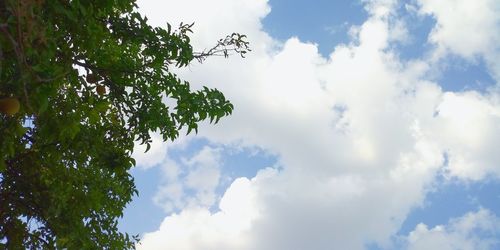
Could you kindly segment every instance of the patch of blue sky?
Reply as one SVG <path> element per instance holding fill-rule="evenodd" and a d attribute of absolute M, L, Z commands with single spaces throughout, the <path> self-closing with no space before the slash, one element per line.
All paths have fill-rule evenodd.
<path fill-rule="evenodd" d="M 495 81 L 489 73 L 483 60 L 479 58 L 472 62 L 457 56 L 448 56 L 441 66 L 440 72 L 435 79 L 445 91 L 464 91 L 473 90 L 483 92 L 495 84 Z"/>
<path fill-rule="evenodd" d="M 360 25 L 367 19 L 368 15 L 360 1 L 341 0 L 337 1 L 321 0 L 316 1 L 298 0 L 289 1 L 283 0 L 270 0 L 271 11 L 263 21 L 264 30 L 277 39 L 285 41 L 291 37 L 297 37 L 303 41 L 317 44 L 320 54 L 327 58 L 338 44 L 348 44 L 352 41 L 348 34 L 350 27 L 354 25 Z M 431 80 L 438 82 L 445 91 L 455 91 L 474 90 L 483 91 L 495 83 L 485 66 L 483 61 L 479 59 L 474 62 L 467 61 L 458 57 L 450 56 L 444 61 L 440 70 Z M 409 36 L 409 40 L 405 42 L 392 44 L 391 48 L 399 57 L 403 61 L 407 61 L 424 58 L 432 49 L 434 45 L 428 42 L 428 37 L 436 22 L 431 15 L 419 15 L 406 4 L 412 5 L 412 1 L 403 1 L 398 5 L 397 16 L 405 23 Z"/>
<path fill-rule="evenodd" d="M 360 25 L 365 21 L 368 15 L 364 9 L 361 1 L 343 0 L 332 1 L 330 0 L 318 0 L 314 1 L 302 0 L 270 0 L 271 12 L 263 21 L 264 30 L 269 33 L 272 37 L 283 41 L 293 37 L 298 37 L 301 41 L 314 43 L 318 44 L 319 52 L 326 58 L 338 44 L 351 42 L 348 34 L 349 28 L 353 25 Z"/>
<path fill-rule="evenodd" d="M 243 148 L 233 149 L 228 148 L 228 149 L 223 151 L 223 155 L 224 163 L 222 167 L 222 172 L 233 178 L 244 177 L 251 179 L 256 176 L 257 172 L 262 169 L 269 167 L 273 167 L 277 161 L 276 156 L 269 154 L 265 151 L 260 149 L 252 148 Z"/>
<path fill-rule="evenodd" d="M 406 219 L 396 236 L 392 237 L 392 241 L 390 246 L 381 246 L 374 242 L 370 242 L 365 245 L 365 249 L 370 250 L 393 249 L 405 249 L 405 239 L 416 227 L 420 223 L 426 224 L 428 228 L 433 228 L 439 225 L 445 225 L 449 224 L 450 220 L 462 217 L 466 214 L 472 212 L 477 212 L 480 208 L 489 209 L 495 216 L 500 216 L 500 180 L 489 180 L 485 182 L 473 182 L 467 183 L 460 181 L 447 181 L 441 180 L 432 192 L 428 194 L 425 203 L 422 207 L 415 208 Z M 497 229 L 492 231 L 475 228 L 473 234 L 480 239 L 490 239 L 499 237 Z M 495 242 L 491 249 L 500 249 L 500 242 Z"/>
<path fill-rule="evenodd" d="M 474 60 L 467 60 L 458 56 L 453 55 L 449 55 L 437 66 L 439 67 L 433 75 L 431 80 L 438 82 L 444 91 L 461 91 L 474 90 L 482 92 L 489 87 L 494 85 L 495 81 L 489 73 L 485 64 L 481 57 Z M 433 16 L 417 14 L 412 1 L 408 0 L 400 3 L 397 10 L 397 18 L 403 21 L 408 31 L 408 40 L 404 42 L 397 42 L 392 44 L 390 48 L 395 52 L 402 61 L 408 61 L 422 59 L 428 56 L 436 46 L 428 41 L 432 30 L 436 26 L 436 21 Z"/>
<path fill-rule="evenodd" d="M 192 139 L 185 147 L 174 148 L 170 149 L 168 156 L 177 163 L 181 167 L 187 167 L 183 165 L 183 159 L 189 159 L 194 156 L 207 146 L 214 148 L 221 148 L 220 166 L 221 172 L 221 180 L 220 184 L 216 189 L 216 196 L 220 198 L 227 189 L 234 179 L 241 177 L 254 178 L 258 171 L 264 168 L 274 166 L 276 162 L 276 157 L 268 154 L 262 150 L 254 148 L 241 148 L 237 146 L 233 147 L 214 144 L 202 138 Z M 160 167 L 153 167 L 148 169 L 134 168 L 131 172 L 135 180 L 136 186 L 139 191 L 139 196 L 134 197 L 133 201 L 128 205 L 124 212 L 124 216 L 119 223 L 119 229 L 123 232 L 127 232 L 133 235 L 147 232 L 151 232 L 158 229 L 162 221 L 168 214 L 157 204 L 153 203 L 153 199 L 164 180 L 162 171 Z M 187 198 L 196 195 L 196 191 L 186 188 L 183 193 Z M 217 202 L 209 209 L 213 212 L 218 211 Z M 178 177 L 183 178 L 189 173 L 185 172 Z M 180 212 L 180 209 L 174 209 L 174 212 Z"/>
<path fill-rule="evenodd" d="M 173 147 L 169 149 L 168 156 L 173 160 L 177 162 L 182 162 L 183 159 L 188 159 L 194 156 L 199 152 L 206 146 L 210 144 L 209 143 L 206 139 L 202 138 L 195 138 L 197 139 L 190 140 L 185 146 L 181 147 Z"/>
<path fill-rule="evenodd" d="M 203 138 L 196 138 L 189 143 L 185 148 L 174 148 L 170 150 L 169 157 L 177 162 L 181 163 L 183 159 L 188 159 L 192 157 L 202 150 L 206 146 L 214 148 L 221 148 L 221 172 L 228 177 L 235 178 L 242 177 L 253 178 L 260 169 L 273 166 L 276 161 L 276 157 L 267 153 L 263 150 L 256 148 L 251 148 L 241 147 L 238 145 L 231 145 L 227 146 L 210 143 L 209 141 Z"/>
<path fill-rule="evenodd" d="M 378 244 L 374 243 L 368 243 L 365 245 L 365 249 L 368 250 L 382 250 L 385 248 L 380 247 Z"/>
<path fill-rule="evenodd" d="M 119 222 L 118 226 L 120 231 L 135 235 L 153 231 L 158 229 L 163 219 L 166 215 L 162 208 L 158 206 L 154 203 L 152 198 L 156 193 L 161 182 L 161 169 L 157 167 L 146 169 L 136 168 L 131 169 L 131 173 L 133 177 L 137 188 L 139 192 L 139 196 L 134 196 L 132 202 L 128 204 L 128 205 L 124 211 L 124 216 Z"/>
<path fill-rule="evenodd" d="M 182 163 L 182 158 L 186 159 L 192 157 L 206 146 L 214 148 L 220 148 L 220 166 L 221 177 L 219 184 L 215 190 L 216 196 L 220 199 L 224 194 L 234 180 L 238 178 L 243 177 L 250 179 L 256 176 L 257 172 L 262 169 L 269 167 L 273 167 L 277 161 L 276 156 L 271 155 L 260 149 L 256 148 L 251 148 L 241 147 L 237 145 L 233 145 L 225 146 L 211 143 L 205 139 L 201 138 L 193 139 L 185 148 L 178 148 L 170 151 L 169 156 L 178 163 Z M 185 194 L 187 197 L 196 195 L 192 190 L 186 190 Z M 218 201 L 210 209 L 210 211 L 214 212 L 218 211 Z"/>
<path fill-rule="evenodd" d="M 407 6 L 408 3 L 402 3 L 398 5 L 397 12 L 397 18 L 403 22 L 408 32 L 408 41 L 393 43 L 391 49 L 398 55 L 401 60 L 406 61 L 420 59 L 426 56 L 432 49 L 434 45 L 428 42 L 428 36 L 432 30 L 436 23 L 435 19 L 431 16 L 427 15 L 419 15 L 412 8 Z"/>
<path fill-rule="evenodd" d="M 399 234 L 406 235 L 413 230 L 420 223 L 424 223 L 430 228 L 448 223 L 450 219 L 460 217 L 469 212 L 475 212 L 480 208 L 484 208 L 489 210 L 497 216 L 500 216 L 500 181 L 491 179 L 490 180 L 481 182 L 470 182 L 466 183 L 461 181 L 437 181 L 438 185 L 427 196 L 423 206 L 414 209 L 408 216 L 400 229 Z"/>
<path fill-rule="evenodd" d="M 222 154 L 223 163 L 222 161 L 221 172 L 222 174 L 220 183 L 215 192 L 220 199 L 235 179 L 243 177 L 251 179 L 257 175 L 258 171 L 270 167 L 275 167 L 277 162 L 277 157 L 266 152 L 260 149 L 252 148 L 241 148 L 237 147 L 235 148 L 225 147 Z M 218 207 L 214 205 L 211 209 L 212 212 L 218 211 Z"/>

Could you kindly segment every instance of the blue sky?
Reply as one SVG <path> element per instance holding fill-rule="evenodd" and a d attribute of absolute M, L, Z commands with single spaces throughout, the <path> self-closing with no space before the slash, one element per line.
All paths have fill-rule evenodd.
<path fill-rule="evenodd" d="M 229 59 L 213 58 L 204 63 L 177 70 L 179 76 L 190 81 L 195 88 L 204 85 L 220 88 L 235 105 L 234 114 L 217 125 L 203 124 L 197 136 L 183 136 L 174 142 L 155 141 L 152 150 L 144 155 L 138 146 L 136 153 L 138 167 L 132 170 L 140 194 L 128 207 L 120 224 L 121 230 L 142 236 L 140 249 L 195 249 L 498 249 L 500 245 L 500 157 L 497 150 L 500 139 L 500 64 L 496 59 L 500 54 L 500 5 L 496 0 L 400 1 L 395 0 L 339 1 L 271 0 L 163 1 L 141 0 L 139 6 L 153 24 L 196 22 L 192 44 L 201 51 L 226 34 L 237 31 L 248 35 L 254 51 L 245 59 L 234 57 Z"/>

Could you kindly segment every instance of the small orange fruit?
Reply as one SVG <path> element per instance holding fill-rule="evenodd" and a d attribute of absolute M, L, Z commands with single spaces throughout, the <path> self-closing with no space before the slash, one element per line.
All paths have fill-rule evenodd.
<path fill-rule="evenodd" d="M 0 99 L 0 112 L 9 115 L 13 115 L 20 111 L 20 103 L 18 99 L 14 97 L 8 97 L 6 98 Z"/>
<path fill-rule="evenodd" d="M 86 81 L 89 83 L 97 83 L 99 80 L 99 76 L 95 74 L 91 73 L 86 76 Z"/>
<path fill-rule="evenodd" d="M 100 95 L 104 95 L 106 94 L 106 90 L 105 86 L 101 85 L 97 85 L 96 88 L 97 93 Z"/>

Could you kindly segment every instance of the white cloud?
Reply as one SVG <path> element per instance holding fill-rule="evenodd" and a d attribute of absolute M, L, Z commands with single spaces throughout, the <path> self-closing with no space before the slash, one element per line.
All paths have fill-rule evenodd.
<path fill-rule="evenodd" d="M 200 50 L 214 46 L 217 40 L 226 36 L 234 32 L 244 32 L 251 39 L 269 39 L 265 33 L 259 32 L 261 26 L 260 19 L 267 15 L 270 10 L 266 0 L 223 0 L 201 1 L 196 0 L 172 1 L 162 1 L 138 0 L 138 4 L 141 12 L 146 14 L 151 24 L 164 27 L 168 21 L 174 28 L 181 23 L 194 23 L 192 38 L 193 44 L 196 49 Z"/>
<path fill-rule="evenodd" d="M 244 232 L 250 228 L 252 220 L 256 217 L 255 212 L 255 202 L 252 194 L 253 190 L 249 180 L 245 178 L 240 178 L 235 180 L 225 193 L 224 197 L 220 202 L 220 211 L 213 214 L 204 208 L 194 207 L 183 210 L 180 214 L 173 214 L 166 218 L 162 223 L 159 230 L 155 232 L 146 234 L 137 247 L 139 249 L 158 250 L 167 248 L 183 250 L 200 249 L 244 249 L 249 242 L 248 235 Z"/>
<path fill-rule="evenodd" d="M 146 152 L 147 147 L 146 144 L 141 145 L 140 142 L 135 142 L 132 157 L 136 160 L 137 166 L 144 170 L 161 165 L 166 162 L 170 160 L 168 156 L 168 151 L 172 149 L 172 148 L 181 149 L 185 147 L 189 144 L 193 137 L 188 136 L 184 136 L 185 131 L 181 131 L 180 134 L 181 134 L 176 140 L 164 142 L 162 136 L 158 133 L 152 133 L 150 134 L 152 142 L 151 142 L 149 150 Z"/>
<path fill-rule="evenodd" d="M 138 166 L 147 169 L 156 166 L 161 163 L 164 162 L 167 155 L 167 144 L 163 143 L 161 135 L 157 134 L 151 134 L 152 142 L 150 146 L 149 151 L 146 152 L 147 147 L 146 144 L 141 145 L 137 141 L 135 144 L 134 151 L 132 156 L 136 161 Z"/>
<path fill-rule="evenodd" d="M 418 0 L 421 14 L 431 15 L 437 20 L 437 25 L 432 31 L 429 37 L 429 41 L 437 45 L 435 56 L 439 59 L 449 53 L 455 54 L 475 62 L 479 58 L 484 58 L 497 82 L 500 81 L 500 64 L 498 60 L 500 56 L 500 20 L 500 3 L 496 0 L 475 0 L 477 1 L 463 0 L 435 1 L 430 0 Z"/>
<path fill-rule="evenodd" d="M 159 188 L 158 192 L 153 199 L 155 203 L 163 207 L 166 212 L 171 212 L 177 209 L 181 209 L 193 207 L 211 207 L 216 201 L 216 196 L 215 191 L 221 180 L 221 149 L 206 146 L 189 159 L 183 159 L 180 163 L 170 159 L 165 160 L 164 164 L 161 166 L 165 177 L 164 182 Z"/>
<path fill-rule="evenodd" d="M 169 215 L 157 231 L 145 235 L 138 249 L 161 249 L 165 246 L 175 249 L 330 249 L 334 246 L 340 249 L 363 249 L 366 243 L 374 242 L 387 246 L 410 211 L 424 201 L 427 190 L 443 167 L 445 152 L 450 162 L 446 168 L 448 176 L 466 180 L 479 180 L 489 174 L 500 174 L 497 155 L 492 149 L 498 148 L 500 133 L 498 118 L 498 97 L 494 92 L 483 94 L 473 92 L 461 93 L 443 92 L 436 83 L 426 81 L 425 77 L 432 64 L 425 61 L 401 62 L 387 46 L 396 38 L 403 38 L 394 29 L 404 30 L 404 23 L 394 24 L 390 18 L 395 1 L 370 1 L 367 8 L 371 17 L 353 32 L 358 43 L 338 46 L 327 60 L 319 55 L 316 46 L 291 38 L 280 46 L 261 30 L 260 20 L 270 11 L 265 1 L 233 0 L 211 2 L 163 2 L 170 8 L 161 14 L 150 7 L 145 8 L 152 20 L 160 20 L 164 14 L 174 20 L 199 20 L 193 41 L 201 48 L 220 37 L 219 32 L 239 31 L 250 36 L 254 50 L 245 60 L 212 58 L 202 65 L 193 65 L 189 69 L 178 71 L 181 77 L 189 80 L 195 86 L 200 83 L 220 88 L 235 105 L 235 113 L 216 126 L 203 125 L 199 135 L 216 144 L 259 147 L 277 156 L 279 167 L 263 170 L 250 180 L 243 178 L 235 180 L 218 204 L 219 211 L 210 212 L 215 199 L 203 196 L 205 189 L 211 194 L 221 174 L 217 164 L 217 150 L 203 153 L 179 163 L 187 168 L 165 163 L 168 182 L 161 190 L 159 203 L 167 204 L 166 209 L 182 209 L 179 213 Z M 198 188 L 197 195 L 186 197 L 185 188 Z M 212 5 L 217 5 L 217 11 L 209 11 Z M 162 10 L 155 2 L 155 9 Z"/>
<path fill-rule="evenodd" d="M 464 179 L 479 180 L 484 178 L 491 173 L 494 176 L 500 176 L 500 156 L 496 153 L 496 149 L 500 140 L 500 106 L 498 94 L 487 94 L 483 95 L 473 91 L 459 93 L 453 93 L 449 92 L 444 94 L 441 102 L 436 109 L 438 116 L 435 123 L 428 129 L 442 145 L 444 149 L 449 155 L 449 163 L 446 170 L 450 176 Z"/>
<path fill-rule="evenodd" d="M 459 218 L 455 218 L 446 225 L 439 225 L 430 229 L 424 224 L 420 224 L 411 232 L 407 238 L 407 249 L 412 250 L 454 250 L 458 249 L 463 250 L 485 250 L 492 249 L 500 243 L 498 239 L 500 235 L 500 219 L 489 211 L 484 209 L 481 209 L 476 212 L 470 212 Z"/>

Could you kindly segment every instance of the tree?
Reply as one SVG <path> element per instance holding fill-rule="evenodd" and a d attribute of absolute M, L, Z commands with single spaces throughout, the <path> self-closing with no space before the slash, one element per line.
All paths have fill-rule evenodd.
<path fill-rule="evenodd" d="M 117 220 L 122 214 L 122 210 L 137 192 L 128 170 L 136 164 L 131 156 L 135 140 L 149 147 L 151 141 L 150 132 L 159 132 L 165 141 L 175 139 L 184 127 L 188 132 L 197 131 L 198 122 L 208 119 L 215 123 L 232 112 L 233 107 L 220 91 L 204 87 L 200 90 L 191 90 L 189 83 L 178 78 L 170 69 L 189 65 L 195 59 L 202 61 L 212 55 L 227 56 L 232 53 L 245 54 L 249 49 L 244 35 L 235 33 L 219 41 L 214 48 L 199 53 L 193 52 L 189 37 L 192 24 L 181 24 L 178 29 L 152 27 L 137 11 L 135 0 L 2 0 L 0 4 L 0 247 L 11 249 L 120 249 L 133 248 L 136 238 L 117 231 Z M 176 104 L 173 108 L 165 105 L 165 99 L 175 100 Z"/>

